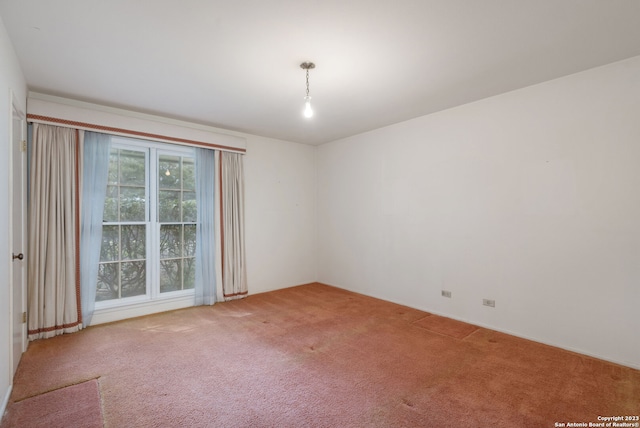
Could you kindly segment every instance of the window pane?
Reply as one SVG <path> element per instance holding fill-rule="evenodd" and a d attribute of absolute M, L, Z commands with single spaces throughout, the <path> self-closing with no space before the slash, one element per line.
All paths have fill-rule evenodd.
<path fill-rule="evenodd" d="M 196 225 L 184 225 L 184 257 L 195 257 L 196 239 Z"/>
<path fill-rule="evenodd" d="M 105 199 L 105 205 L 103 215 L 103 222 L 118 222 L 118 187 L 110 185 L 107 187 Z"/>
<path fill-rule="evenodd" d="M 183 190 L 195 190 L 195 171 L 194 158 L 183 157 Z"/>
<path fill-rule="evenodd" d="M 162 225 L 160 231 L 160 259 L 182 257 L 182 225 Z"/>
<path fill-rule="evenodd" d="M 182 275 L 181 262 L 181 258 L 176 260 L 162 260 L 160 263 L 160 291 L 163 292 L 173 291 L 181 289 L 181 279 Z"/>
<path fill-rule="evenodd" d="M 140 151 L 120 150 L 120 184 L 124 185 L 145 186 L 145 153 Z"/>
<path fill-rule="evenodd" d="M 146 294 L 146 261 L 135 261 L 133 262 L 123 262 L 121 268 L 122 298 Z"/>
<path fill-rule="evenodd" d="M 101 301 L 114 299 L 118 298 L 119 263 L 105 263 L 99 265 L 97 286 L 96 301 Z"/>
<path fill-rule="evenodd" d="M 100 261 L 114 261 L 119 260 L 119 226 L 110 226 L 104 225 L 102 231 L 102 243 L 101 250 Z"/>
<path fill-rule="evenodd" d="M 118 183 L 118 167 L 119 151 L 116 149 L 111 149 L 110 154 L 109 166 L 108 175 L 108 184 L 110 185 Z"/>
<path fill-rule="evenodd" d="M 120 202 L 120 221 L 145 221 L 145 188 L 133 187 L 121 187 Z"/>
<path fill-rule="evenodd" d="M 159 192 L 158 214 L 160 222 L 180 222 L 180 198 L 181 196 L 180 191 L 165 190 Z"/>
<path fill-rule="evenodd" d="M 195 192 L 183 192 L 183 200 L 182 204 L 183 208 L 183 217 L 182 221 L 187 222 L 194 222 L 197 220 L 197 216 L 196 197 Z"/>
<path fill-rule="evenodd" d="M 121 229 L 122 250 L 122 254 L 121 258 L 124 260 L 131 259 L 146 259 L 146 229 L 145 225 L 123 225 Z"/>
<path fill-rule="evenodd" d="M 184 284 L 183 289 L 193 289 L 195 285 L 195 258 L 187 258 L 183 260 L 184 276 Z"/>
<path fill-rule="evenodd" d="M 181 189 L 181 178 L 180 157 L 176 156 L 160 155 L 158 163 L 159 167 L 158 169 L 159 189 Z"/>

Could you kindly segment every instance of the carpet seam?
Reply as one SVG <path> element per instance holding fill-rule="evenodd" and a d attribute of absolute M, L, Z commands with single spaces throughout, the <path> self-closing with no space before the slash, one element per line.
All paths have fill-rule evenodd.
<path fill-rule="evenodd" d="M 99 383 L 98 379 L 102 376 L 98 376 L 94 377 L 88 378 L 87 379 L 72 383 L 67 384 L 56 388 L 54 388 L 41 392 L 21 398 L 16 400 L 11 401 L 14 403 L 19 403 L 28 399 L 32 398 L 52 392 L 60 390 L 65 388 L 82 384 L 90 381 L 95 380 Z"/>
<path fill-rule="evenodd" d="M 436 334 L 449 337 L 460 340 L 464 340 L 474 333 L 481 329 L 481 327 L 470 324 L 463 321 L 459 321 L 459 322 L 470 325 L 476 327 L 473 331 L 470 332 L 466 335 L 462 337 L 458 337 L 443 333 L 418 325 L 419 322 L 426 319 L 431 317 L 434 314 L 429 314 L 419 319 L 410 322 L 410 324 L 414 326 L 423 330 L 429 331 Z M 456 321 L 458 320 L 453 320 Z"/>
<path fill-rule="evenodd" d="M 430 332 L 438 335 L 447 337 L 462 341 L 474 333 L 481 329 L 482 328 L 478 327 L 476 329 L 469 333 L 465 336 L 461 338 L 460 338 L 443 333 L 438 332 L 418 325 L 414 325 L 414 323 L 410 323 L 415 327 L 421 329 L 421 330 Z"/>

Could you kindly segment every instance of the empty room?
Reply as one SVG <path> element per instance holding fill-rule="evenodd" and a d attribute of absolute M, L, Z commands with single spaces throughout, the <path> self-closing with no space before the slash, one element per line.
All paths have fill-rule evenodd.
<path fill-rule="evenodd" d="M 0 0 L 0 182 L 0 378 L 1 427 L 640 427 L 640 1 L 634 0 L 299 0 L 195 1 Z"/>

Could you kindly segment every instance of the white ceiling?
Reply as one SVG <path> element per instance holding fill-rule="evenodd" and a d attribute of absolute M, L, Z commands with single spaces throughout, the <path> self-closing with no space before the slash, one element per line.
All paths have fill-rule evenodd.
<path fill-rule="evenodd" d="M 30 90 L 175 118 L 258 135 L 311 144 L 319 144 L 640 54 L 640 0 L 189 0 L 0 0 L 0 14 L 15 48 Z M 315 115 L 311 120 L 302 117 L 305 77 L 298 64 L 309 59 L 318 65 L 310 74 L 310 89 Z"/>

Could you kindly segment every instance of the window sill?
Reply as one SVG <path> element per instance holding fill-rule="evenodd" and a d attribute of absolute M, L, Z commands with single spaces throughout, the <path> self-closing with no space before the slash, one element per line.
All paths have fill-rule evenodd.
<path fill-rule="evenodd" d="M 151 301 L 147 301 L 112 307 L 103 308 L 95 310 L 92 318 L 91 325 L 95 325 L 117 321 L 142 316 L 194 306 L 194 293 L 189 294 L 176 297 L 160 299 Z"/>

